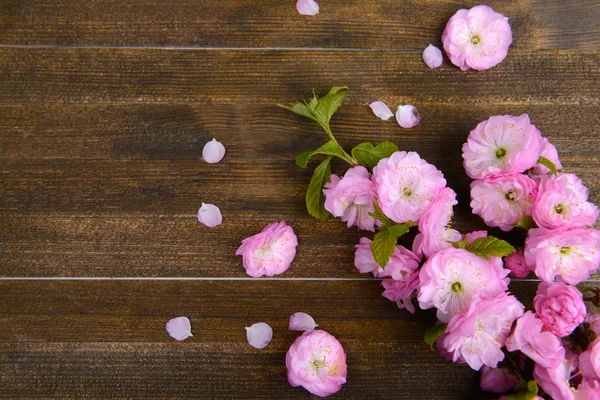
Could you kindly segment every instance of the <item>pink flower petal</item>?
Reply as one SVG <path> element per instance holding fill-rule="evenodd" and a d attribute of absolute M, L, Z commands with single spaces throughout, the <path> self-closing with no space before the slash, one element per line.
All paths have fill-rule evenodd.
<path fill-rule="evenodd" d="M 182 341 L 188 338 L 188 337 L 192 337 L 190 320 L 186 317 L 179 317 L 172 319 L 166 323 L 166 329 L 171 337 L 178 341 Z"/>
<path fill-rule="evenodd" d="M 443 59 L 442 53 L 440 49 L 431 44 L 423 51 L 423 59 L 427 66 L 431 69 L 437 68 L 441 66 Z"/>
<path fill-rule="evenodd" d="M 208 204 L 202 203 L 201 207 L 198 212 L 198 218 L 199 222 L 200 222 L 208 227 L 212 228 L 217 226 L 222 223 L 222 216 L 219 208 L 212 204 Z"/>
<path fill-rule="evenodd" d="M 318 326 L 310 315 L 302 312 L 298 312 L 290 316 L 289 323 L 289 330 L 300 331 L 306 331 L 311 330 Z"/>
<path fill-rule="evenodd" d="M 380 101 L 376 101 L 374 102 L 373 102 L 369 105 L 375 115 L 379 118 L 383 120 L 388 120 L 394 116 L 392 112 L 386 104 Z"/>
<path fill-rule="evenodd" d="M 208 163 L 218 163 L 224 157 L 225 153 L 225 148 L 222 143 L 218 142 L 214 137 L 213 140 L 205 144 L 202 152 L 202 156 L 204 160 Z"/>
<path fill-rule="evenodd" d="M 298 0 L 296 6 L 297 11 L 301 14 L 304 15 L 308 15 L 312 16 L 318 14 L 319 12 L 319 6 L 317 2 L 313 0 Z"/>
<path fill-rule="evenodd" d="M 404 128 L 411 128 L 419 124 L 420 120 L 420 116 L 418 110 L 414 106 L 410 105 L 405 105 L 403 106 L 399 106 L 396 115 L 396 119 L 399 125 Z"/>
<path fill-rule="evenodd" d="M 257 349 L 262 349 L 266 347 L 271 341 L 273 336 L 273 331 L 271 327 L 267 324 L 263 322 L 259 322 L 245 328 L 247 336 L 248 343 L 253 347 Z"/>

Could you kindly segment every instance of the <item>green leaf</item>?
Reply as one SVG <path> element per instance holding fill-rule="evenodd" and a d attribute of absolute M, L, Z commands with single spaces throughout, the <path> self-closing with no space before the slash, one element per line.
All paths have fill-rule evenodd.
<path fill-rule="evenodd" d="M 352 149 L 351 154 L 357 160 L 359 164 L 372 168 L 382 159 L 389 157 L 395 152 L 399 150 L 398 146 L 393 143 L 388 141 L 385 141 L 374 147 L 370 142 L 365 142 L 358 145 Z"/>
<path fill-rule="evenodd" d="M 331 88 L 328 94 L 335 94 L 342 90 L 349 90 L 349 87 L 347 86 L 335 86 Z"/>
<path fill-rule="evenodd" d="M 557 175 L 557 169 L 554 163 L 548 159 L 544 157 L 540 156 L 538 160 L 538 163 L 543 165 L 547 167 L 551 172 L 553 175 Z"/>
<path fill-rule="evenodd" d="M 447 327 L 447 324 L 441 324 L 427 328 L 424 338 L 425 343 L 426 343 L 430 346 L 431 350 L 434 350 L 433 346 L 434 346 L 435 341 L 444 333 Z"/>
<path fill-rule="evenodd" d="M 532 380 L 526 383 L 522 378 L 517 383 L 515 387 L 515 391 L 518 392 L 507 396 L 506 397 L 507 400 L 533 400 L 537 398 L 539 390 L 536 380 Z"/>
<path fill-rule="evenodd" d="M 383 226 L 388 226 L 394 224 L 394 222 L 386 216 L 385 215 L 380 208 L 376 200 L 374 200 L 374 204 L 375 212 L 368 214 L 372 217 L 382 222 Z"/>
<path fill-rule="evenodd" d="M 329 121 L 342 104 L 347 93 L 344 91 L 349 88 L 345 86 L 338 87 L 333 87 L 328 94 L 318 99 L 318 103 L 313 112 L 315 119 L 323 128 L 326 132 L 330 132 Z"/>
<path fill-rule="evenodd" d="M 469 251 L 483 258 L 487 259 L 491 256 L 502 257 L 506 256 L 512 253 L 516 250 L 512 245 L 505 241 L 491 236 L 476 239 L 473 243 L 466 248 Z"/>
<path fill-rule="evenodd" d="M 324 155 L 335 156 L 343 158 L 343 151 L 339 144 L 333 141 L 329 141 L 322 146 L 315 150 L 311 151 L 304 152 L 299 154 L 296 160 L 297 165 L 303 168 L 306 168 L 308 162 L 312 156 L 317 155 Z"/>
<path fill-rule="evenodd" d="M 536 225 L 532 217 L 530 216 L 523 216 L 516 226 L 516 227 L 527 231 L 532 228 L 536 227 Z"/>
<path fill-rule="evenodd" d="M 392 235 L 398 238 L 409 232 L 410 228 L 411 227 L 416 225 L 411 221 L 407 222 L 402 224 L 395 224 L 387 227 L 387 231 Z"/>
<path fill-rule="evenodd" d="M 381 230 L 375 234 L 370 246 L 372 253 L 374 258 L 382 268 L 385 268 L 394 251 L 397 244 L 397 237 L 392 234 L 386 229 Z"/>
<path fill-rule="evenodd" d="M 324 195 L 322 190 L 324 183 L 328 181 L 331 175 L 330 162 L 332 157 L 328 156 L 325 160 L 318 165 L 315 169 L 306 193 L 306 204 L 309 214 L 317 219 L 322 221 L 326 220 L 329 213 L 324 209 Z"/>
<path fill-rule="evenodd" d="M 450 242 L 453 246 L 454 248 L 463 249 L 467 249 L 468 245 L 468 243 L 466 239 L 463 239 L 463 240 L 456 242 Z"/>
<path fill-rule="evenodd" d="M 288 106 L 282 104 L 278 104 L 279 107 L 286 109 L 295 113 L 302 116 L 307 117 L 311 119 L 316 121 L 316 119 L 313 114 L 310 110 L 307 105 L 301 102 L 296 102 Z"/>

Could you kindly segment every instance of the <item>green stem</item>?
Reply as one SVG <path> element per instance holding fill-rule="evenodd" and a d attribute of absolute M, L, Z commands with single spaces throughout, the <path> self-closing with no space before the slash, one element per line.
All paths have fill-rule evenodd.
<path fill-rule="evenodd" d="M 343 157 L 341 158 L 350 164 L 350 165 L 354 166 L 358 165 L 358 161 L 346 152 L 340 144 L 340 148 L 342 151 Z M 327 134 L 332 141 L 339 145 L 339 142 L 336 140 L 328 126 L 323 126 L 324 129 Z"/>

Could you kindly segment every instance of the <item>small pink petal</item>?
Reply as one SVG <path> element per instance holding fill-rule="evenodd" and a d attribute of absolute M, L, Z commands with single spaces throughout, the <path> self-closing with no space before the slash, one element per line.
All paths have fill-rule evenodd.
<path fill-rule="evenodd" d="M 442 65 L 443 57 L 442 53 L 440 49 L 431 44 L 423 51 L 423 59 L 427 66 L 431 69 L 437 68 Z"/>
<path fill-rule="evenodd" d="M 211 228 L 218 226 L 222 223 L 222 216 L 219 208 L 212 204 L 208 204 L 202 203 L 201 207 L 198 212 L 198 221 Z"/>
<path fill-rule="evenodd" d="M 248 343 L 253 347 L 257 349 L 262 349 L 266 347 L 271 341 L 273 336 L 273 331 L 271 327 L 267 324 L 263 322 L 258 322 L 249 327 L 245 327 L 246 331 Z"/>
<path fill-rule="evenodd" d="M 418 110 L 414 106 L 410 105 L 405 105 L 403 106 L 399 106 L 396 115 L 396 119 L 399 125 L 404 128 L 411 128 L 419 124 L 420 120 L 420 116 Z"/>
<path fill-rule="evenodd" d="M 181 341 L 193 336 L 191 332 L 191 327 L 190 320 L 186 317 L 179 317 L 172 319 L 166 323 L 166 329 L 170 336 L 176 340 Z"/>
<path fill-rule="evenodd" d="M 204 160 L 208 163 L 218 163 L 224 157 L 225 153 L 225 148 L 222 143 L 218 142 L 214 137 L 213 140 L 205 144 L 202 152 L 202 156 Z"/>
<path fill-rule="evenodd" d="M 290 316 L 289 323 L 289 330 L 298 331 L 306 331 L 311 330 L 318 326 L 310 315 L 302 312 L 298 312 Z"/>
<path fill-rule="evenodd" d="M 313 0 L 298 0 L 296 6 L 296 8 L 299 13 L 303 15 L 311 15 L 309 16 L 315 15 L 319 13 L 319 6 L 317 2 Z"/>
<path fill-rule="evenodd" d="M 375 115 L 379 118 L 383 120 L 388 120 L 395 115 L 392 112 L 386 104 L 380 101 L 376 101 L 374 102 L 373 102 L 369 105 Z"/>

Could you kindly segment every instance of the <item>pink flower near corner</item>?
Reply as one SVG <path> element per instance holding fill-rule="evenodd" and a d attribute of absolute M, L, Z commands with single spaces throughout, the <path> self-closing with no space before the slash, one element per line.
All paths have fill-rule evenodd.
<path fill-rule="evenodd" d="M 290 384 L 295 387 L 302 386 L 311 393 L 321 397 L 325 397 L 337 392 L 346 381 L 347 372 L 346 355 L 342 346 L 336 338 L 324 330 L 311 330 L 305 332 L 295 340 L 289 349 L 286 356 L 287 376 Z"/>
<path fill-rule="evenodd" d="M 512 31 L 508 22 L 508 18 L 485 5 L 479 5 L 469 9 L 460 9 L 448 22 L 442 36 L 442 40 L 445 50 L 453 64 L 465 71 L 471 68 L 478 70 L 485 70 L 495 66 L 505 59 L 508 53 L 508 49 L 512 42 Z"/>
<path fill-rule="evenodd" d="M 534 307 L 538 316 L 544 324 L 547 330 L 560 337 L 566 336 L 572 333 L 575 328 L 584 320 L 586 313 L 586 308 L 583 299 L 583 294 L 576 288 L 561 282 L 547 283 L 543 282 L 539 284 L 534 301 Z"/>
<path fill-rule="evenodd" d="M 381 295 L 391 301 L 395 302 L 400 309 L 405 309 L 414 315 L 415 311 L 415 308 L 412 302 L 413 293 L 415 293 L 419 286 L 419 276 L 418 272 L 413 272 L 407 279 L 400 281 L 389 278 L 382 281 L 382 285 L 385 290 Z"/>
<path fill-rule="evenodd" d="M 296 254 L 297 238 L 291 226 L 282 221 L 272 223 L 264 227 L 260 233 L 247 238 L 242 241 L 242 245 L 237 249 L 236 254 L 243 256 L 243 265 L 248 275 L 252 277 L 271 276 L 277 275 L 286 271 L 290 266 Z"/>
<path fill-rule="evenodd" d="M 583 375 L 584 379 L 589 379 L 600 380 L 600 337 L 591 343 L 584 352 L 579 355 L 579 365 Z"/>
<path fill-rule="evenodd" d="M 524 255 L 524 251 L 522 248 L 518 248 L 516 251 L 505 257 L 504 261 L 505 267 L 511 271 L 511 274 L 517 278 L 522 279 L 526 277 L 531 271 L 531 270 L 527 265 Z"/>
<path fill-rule="evenodd" d="M 401 245 L 397 245 L 390 259 L 383 270 L 373 257 L 370 246 L 371 240 L 365 237 L 359 239 L 359 244 L 355 245 L 356 250 L 355 253 L 354 263 L 357 269 L 362 273 L 372 272 L 375 278 L 390 277 L 396 280 L 405 280 L 418 269 L 421 258 Z"/>

